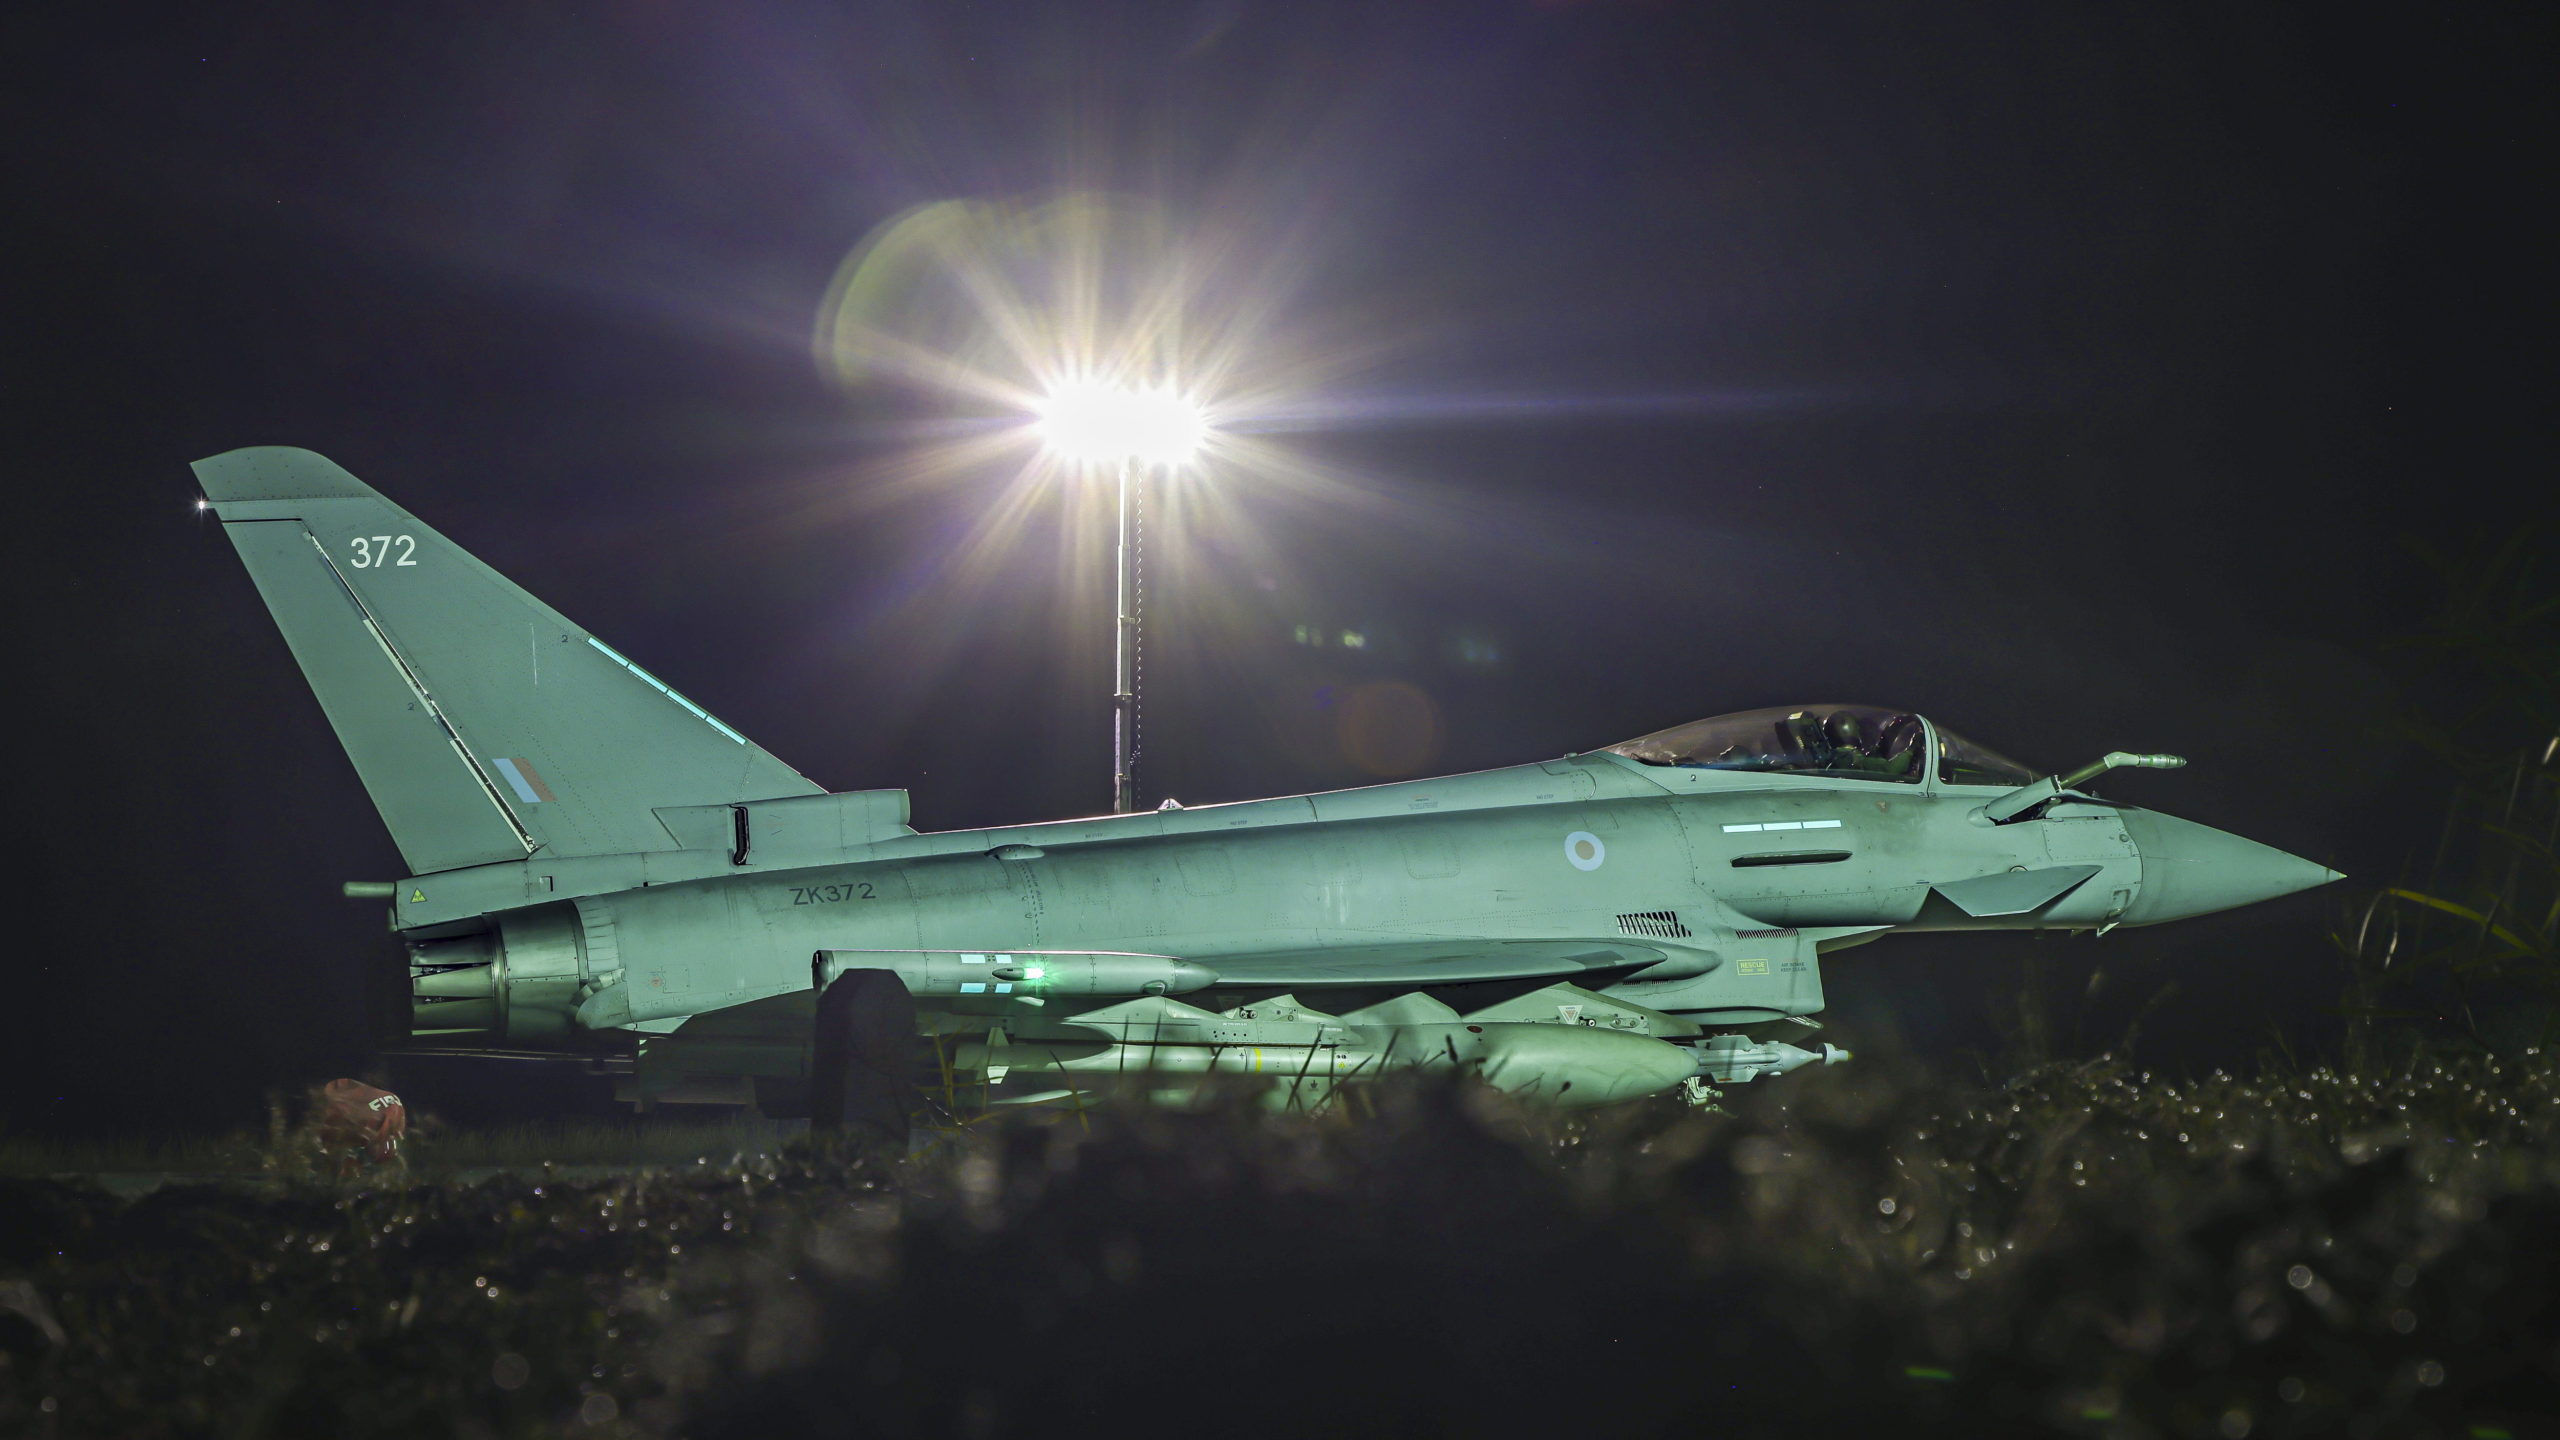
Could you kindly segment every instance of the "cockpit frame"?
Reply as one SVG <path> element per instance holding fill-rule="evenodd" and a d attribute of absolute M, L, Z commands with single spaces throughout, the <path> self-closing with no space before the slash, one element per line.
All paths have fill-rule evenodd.
<path fill-rule="evenodd" d="M 1752 785 L 1848 782 L 1864 785 L 1909 786 L 1918 793 L 1933 794 L 1942 789 L 2005 789 L 2032 782 L 2038 772 L 1941 727 L 1917 712 L 1881 706 L 1828 704 L 1772 707 L 1717 716 L 1668 728 L 1601 750 L 1642 771 L 1684 773 L 1692 786 L 1712 776 Z"/>

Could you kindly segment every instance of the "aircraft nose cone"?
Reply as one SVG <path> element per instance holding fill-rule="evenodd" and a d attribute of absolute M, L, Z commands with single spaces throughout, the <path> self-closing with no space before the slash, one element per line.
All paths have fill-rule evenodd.
<path fill-rule="evenodd" d="M 2280 897 L 2344 878 L 2338 872 L 2286 852 L 2206 826 L 2156 812 L 2128 809 L 2121 814 L 2141 858 L 2142 879 L 2136 898 L 2123 917 L 2123 924 L 2142 925 L 2202 915 Z"/>

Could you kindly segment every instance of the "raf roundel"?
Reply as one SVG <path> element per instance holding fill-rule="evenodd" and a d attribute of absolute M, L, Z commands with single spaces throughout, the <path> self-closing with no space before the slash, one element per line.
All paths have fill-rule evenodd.
<path fill-rule="evenodd" d="M 1599 869 L 1606 857 L 1606 845 L 1595 835 L 1586 831 L 1577 831 L 1566 835 L 1564 843 L 1566 858 L 1577 869 L 1588 872 Z"/>

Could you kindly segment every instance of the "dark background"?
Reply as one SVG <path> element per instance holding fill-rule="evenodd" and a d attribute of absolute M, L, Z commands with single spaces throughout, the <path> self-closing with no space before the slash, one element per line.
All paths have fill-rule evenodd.
<path fill-rule="evenodd" d="M 340 880 L 397 876 L 400 864 L 228 544 L 193 515 L 188 460 L 245 444 L 301 444 L 334 458 L 832 789 L 908 785 L 925 829 L 1093 813 L 1106 803 L 1108 615 L 1093 590 L 1091 498 L 1046 504 L 1003 566 L 963 577 L 950 559 L 1010 469 L 893 491 L 882 482 L 930 398 L 839 386 L 810 362 L 810 323 L 836 265 L 876 224 L 921 201 L 1110 189 L 1231 240 L 1241 273 L 1289 277 L 1282 313 L 1360 351 L 1290 448 L 1351 484 L 1334 497 L 1212 473 L 1234 529 L 1159 544 L 1148 665 L 1147 796 L 1207 801 L 1552 757 L 1720 711 L 1817 699 L 1909 705 L 2031 761 L 2065 766 L 2114 747 L 2183 752 L 2191 769 L 2118 779 L 2112 791 L 2381 880 L 2426 839 L 2440 789 L 2387 726 L 2434 703 L 2387 649 L 2437 602 L 2412 540 L 2462 553 L 2549 489 L 2549 187 L 2554 11 L 2536 7 L 1306 4 L 749 6 L 624 3 L 528 8 L 257 6 L 12 13 L 8 404 L 18 773 L 5 1121 L 46 1131 L 240 1121 L 264 1092 L 364 1065 L 358 961 L 392 943 Z M 2104 969 L 2082 1040 L 2101 1044 L 2170 979 L 2140 1053 L 2182 1066 L 2237 1062 L 2273 1038 L 2319 1047 L 2338 988 L 2330 892 L 2102 942 L 1935 937 L 1860 949 L 1829 966 L 1838 1032 L 1949 1054 L 2001 1044 L 1994 1018 L 2029 974 L 2073 997 Z M 436 1072 L 403 1081 L 428 1108 L 519 1083 Z"/>

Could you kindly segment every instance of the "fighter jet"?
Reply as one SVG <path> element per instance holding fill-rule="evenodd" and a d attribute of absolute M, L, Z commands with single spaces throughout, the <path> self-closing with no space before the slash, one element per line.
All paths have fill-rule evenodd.
<path fill-rule="evenodd" d="M 2339 879 L 2336 872 L 2265 845 L 2081 789 L 2109 769 L 2183 765 L 2175 756 L 2119 753 L 2043 776 L 1912 712 L 1859 703 L 1780 706 L 1705 719 L 1560 759 L 1348 790 L 975 830 L 918 833 L 903 788 L 828 793 L 626 655 L 559 614 L 319 454 L 255 447 L 200 460 L 193 469 L 412 873 L 344 888 L 389 903 L 416 1045 L 632 1056 L 627 1099 L 753 1103 L 769 1114 L 898 1130 L 919 1072 L 998 1104 L 1077 1094 L 1112 1077 L 1264 1076 L 1277 1096 L 1316 1103 L 1342 1082 L 1402 1069 L 1454 1069 L 1559 1105 L 1598 1105 L 1677 1089 L 1692 1095 L 1846 1055 L 1816 1042 L 1826 957 L 1896 932 L 2074 930 L 2151 925 L 2267 900 Z"/>

